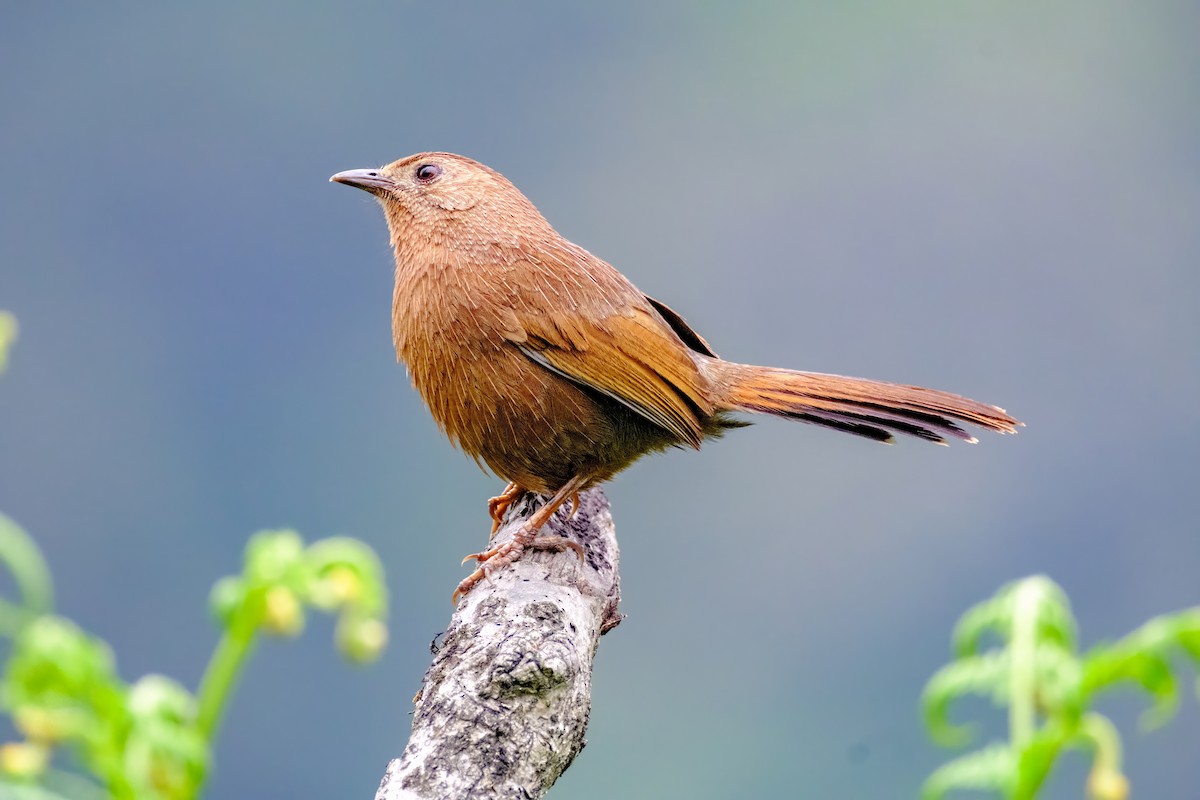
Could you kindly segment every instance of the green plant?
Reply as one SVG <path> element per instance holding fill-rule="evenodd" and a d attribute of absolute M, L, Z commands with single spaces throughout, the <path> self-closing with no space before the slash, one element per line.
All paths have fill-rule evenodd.
<path fill-rule="evenodd" d="M 294 636 L 302 632 L 306 606 L 339 614 L 335 638 L 342 655 L 359 664 L 377 658 L 386 643 L 386 597 L 379 562 L 367 546 L 348 538 L 330 538 L 306 546 L 294 531 L 262 531 L 247 544 L 243 574 L 217 582 L 210 603 L 223 632 L 195 695 L 170 678 L 149 674 L 128 685 L 117 676 L 113 654 L 105 643 L 51 612 L 49 576 L 33 543 L 12 521 L 0 516 L 0 558 L 13 573 L 23 599 L 18 603 L 0 601 L 0 635 L 12 639 L 11 651 L 0 686 L 0 702 L 25 740 L 0 746 L 0 796 L 33 800 L 107 798 L 118 800 L 184 800 L 198 796 L 209 767 L 213 741 L 239 675 L 260 634 Z M 69 748 L 90 777 L 50 767 L 54 749 Z"/>
<path fill-rule="evenodd" d="M 937 672 L 928 683 L 923 698 L 924 716 L 932 738 L 947 747 L 961 747 L 973 739 L 972 729 L 948 722 L 950 703 L 965 695 L 985 695 L 1008 710 L 1008 742 L 996 742 L 948 762 L 927 778 L 922 797 L 935 800 L 956 789 L 991 790 L 1014 800 L 1036 797 L 1060 755 L 1072 749 L 1090 751 L 1093 760 L 1086 791 L 1092 800 L 1122 800 L 1128 796 L 1129 784 L 1121 769 L 1121 738 L 1113 723 L 1093 708 L 1100 695 L 1123 684 L 1136 686 L 1150 695 L 1154 706 L 1142 717 L 1145 727 L 1156 727 L 1169 719 L 1178 704 L 1178 680 L 1173 660 L 1181 654 L 1200 666 L 1200 607 L 1154 618 L 1124 637 L 1081 654 L 1077 652 L 1075 620 L 1063 590 L 1047 577 L 1033 576 L 1003 587 L 993 598 L 972 608 L 960 619 L 953 636 L 955 660 Z M 984 640 L 996 638 L 999 644 L 985 649 Z"/>
<path fill-rule="evenodd" d="M 386 592 L 380 563 L 370 547 L 350 538 L 329 538 L 307 546 L 293 530 L 264 531 L 254 535 L 247 544 L 242 574 L 221 579 L 213 589 L 209 604 L 223 632 L 195 695 L 171 678 L 151 674 L 127 685 L 118 676 L 111 648 L 63 617 L 54 615 L 51 576 L 35 543 L 16 523 L 0 515 L 0 561 L 13 576 L 18 596 L 15 600 L 0 598 L 0 639 L 11 642 L 0 683 L 0 705 L 24 740 L 0 745 L 0 796 L 8 800 L 191 800 L 199 795 L 210 766 L 213 741 L 240 674 L 260 635 L 294 636 L 303 631 L 306 607 L 338 614 L 335 638 L 339 651 L 352 662 L 375 660 L 386 644 Z M 0 311 L 0 372 L 17 329 L 11 316 Z M 59 750 L 75 755 L 74 769 L 61 769 L 53 763 Z"/>

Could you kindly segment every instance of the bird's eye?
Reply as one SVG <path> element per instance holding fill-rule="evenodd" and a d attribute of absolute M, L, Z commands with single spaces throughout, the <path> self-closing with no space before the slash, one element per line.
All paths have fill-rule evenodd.
<path fill-rule="evenodd" d="M 423 164 L 416 169 L 415 175 L 417 180 L 422 183 L 430 183 L 442 174 L 442 168 L 435 164 Z"/>

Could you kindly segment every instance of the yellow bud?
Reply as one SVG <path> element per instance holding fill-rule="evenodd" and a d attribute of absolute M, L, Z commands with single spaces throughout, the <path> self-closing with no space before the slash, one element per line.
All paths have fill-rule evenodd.
<path fill-rule="evenodd" d="M 270 633 L 282 636 L 296 636 L 303 630 L 304 624 L 303 610 L 298 599 L 291 590 L 283 586 L 275 586 L 268 589 L 264 599 L 264 629 Z"/>
<path fill-rule="evenodd" d="M 1130 789 L 1129 783 L 1125 776 L 1116 770 L 1099 768 L 1094 770 L 1088 775 L 1087 790 L 1089 800 L 1127 800 Z"/>
<path fill-rule="evenodd" d="M 30 742 L 11 742 L 0 746 L 0 772 L 18 778 L 26 779 L 38 776 L 45 770 L 49 760 L 49 749 L 43 745 Z"/>
<path fill-rule="evenodd" d="M 71 732 L 71 712 L 67 710 L 57 712 L 36 706 L 27 706 L 17 708 L 13 715 L 15 726 L 26 738 L 35 742 L 51 744 L 59 742 Z"/>
<path fill-rule="evenodd" d="M 160 758 L 152 760 L 149 771 L 149 782 L 161 797 L 175 797 L 182 796 L 182 791 L 187 785 L 188 775 L 181 765 Z"/>
<path fill-rule="evenodd" d="M 339 648 L 344 656 L 357 663 L 368 663 L 378 658 L 386 646 L 388 637 L 387 627 L 380 621 L 373 618 L 364 620 L 357 620 L 350 624 L 342 623 L 338 629 L 338 640 Z"/>
<path fill-rule="evenodd" d="M 325 578 L 331 594 L 339 604 L 354 603 L 362 596 L 362 579 L 356 571 L 346 566 L 335 566 L 329 570 Z"/>

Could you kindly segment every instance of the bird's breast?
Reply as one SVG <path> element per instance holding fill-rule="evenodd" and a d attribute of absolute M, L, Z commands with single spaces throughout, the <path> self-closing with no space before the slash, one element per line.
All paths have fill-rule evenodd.
<path fill-rule="evenodd" d="M 500 289 L 490 294 L 484 281 L 469 286 L 449 269 L 430 268 L 409 274 L 398 273 L 393 305 L 393 335 L 398 358 L 405 363 L 414 384 L 440 428 L 468 454 L 486 463 L 494 473 L 537 491 L 550 491 L 568 478 L 605 442 L 607 426 L 590 394 L 528 359 L 512 342 L 513 317 Z"/>

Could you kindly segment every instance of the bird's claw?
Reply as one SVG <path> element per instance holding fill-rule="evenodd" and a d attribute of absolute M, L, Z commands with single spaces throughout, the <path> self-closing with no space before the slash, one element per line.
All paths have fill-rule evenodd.
<path fill-rule="evenodd" d="M 484 579 L 489 579 L 495 571 L 517 561 L 527 549 L 561 552 L 566 549 L 573 550 L 581 564 L 585 563 L 585 551 L 582 545 L 574 540 L 555 535 L 535 536 L 531 535 L 521 536 L 522 531 L 513 539 L 489 550 L 468 555 L 460 562 L 464 564 L 473 559 L 477 561 L 478 567 L 458 584 L 452 596 L 453 605 L 457 606 L 458 600 Z"/>
<path fill-rule="evenodd" d="M 488 577 L 487 573 L 481 567 L 478 568 L 459 583 L 452 595 L 452 605 L 457 606 L 459 600 L 477 584 L 482 580 Z"/>
<path fill-rule="evenodd" d="M 488 499 L 488 510 L 492 520 L 491 533 L 489 539 L 494 536 L 503 523 L 505 515 L 511 506 L 526 490 L 514 483 L 510 483 L 500 495 Z"/>
<path fill-rule="evenodd" d="M 475 560 L 480 564 L 486 562 L 496 555 L 500 548 L 491 548 L 491 549 L 477 553 L 469 554 L 462 559 L 459 566 L 464 565 L 469 561 Z"/>

